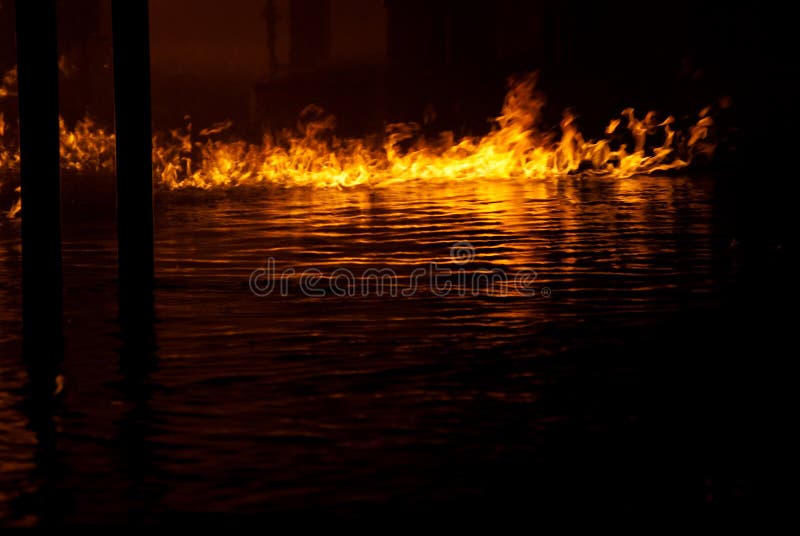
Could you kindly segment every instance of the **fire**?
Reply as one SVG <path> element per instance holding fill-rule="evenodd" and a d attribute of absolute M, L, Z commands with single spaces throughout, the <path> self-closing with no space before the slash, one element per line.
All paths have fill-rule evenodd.
<path fill-rule="evenodd" d="M 554 178 L 577 172 L 621 178 L 686 167 L 695 155 L 714 151 L 708 135 L 714 123 L 705 109 L 686 135 L 673 130 L 675 120 L 672 116 L 659 121 L 653 111 L 638 120 L 633 109 L 623 110 L 621 119 L 613 120 L 606 131 L 610 135 L 614 134 L 624 119 L 633 147 L 625 143 L 614 145 L 611 139 L 586 140 L 578 129 L 574 115 L 565 112 L 559 136 L 538 130 L 544 99 L 535 91 L 536 75 L 529 75 L 511 84 L 500 115 L 494 121 L 492 130 L 486 136 L 455 139 L 452 133 L 444 132 L 436 141 L 422 138 L 418 124 L 390 124 L 380 145 L 369 139 L 338 139 L 333 134 L 334 118 L 311 106 L 304 113 L 296 133 L 283 133 L 277 137 L 266 136 L 260 145 L 212 140 L 209 135 L 223 131 L 228 125 L 200 132 L 200 140 L 193 140 L 190 125 L 185 132 L 172 131 L 167 137 L 157 137 L 155 148 L 156 175 L 162 185 L 170 189 L 192 187 L 206 189 L 244 185 L 275 184 L 287 186 L 348 187 L 358 185 L 383 186 L 400 181 L 416 180 L 435 181 L 468 180 L 472 178 L 525 179 Z M 660 136 L 664 141 L 651 150 L 647 142 Z"/>
<path fill-rule="evenodd" d="M 4 171 L 13 170 L 17 168 L 19 164 L 19 158 L 18 151 L 5 146 L 3 139 L 7 130 L 4 114 L 0 111 L 0 174 Z"/>
<path fill-rule="evenodd" d="M 196 188 L 209 189 L 273 184 L 282 186 L 349 187 L 360 185 L 382 187 L 401 181 L 460 181 L 478 178 L 535 180 L 556 178 L 575 173 L 620 178 L 686 167 L 695 156 L 714 152 L 710 132 L 714 125 L 708 109 L 701 110 L 696 122 L 683 131 L 675 127 L 677 122 L 672 116 L 661 119 L 652 111 L 639 118 L 630 107 L 605 128 L 605 139 L 587 140 L 577 127 L 577 116 L 565 111 L 558 133 L 541 130 L 541 112 L 545 100 L 536 90 L 536 74 L 516 79 L 510 84 L 500 115 L 494 119 L 488 135 L 457 138 L 450 132 L 443 132 L 435 140 L 423 136 L 417 123 L 389 124 L 382 138 L 339 138 L 334 135 L 335 119 L 316 106 L 309 106 L 301 115 L 296 131 L 264 136 L 260 144 L 224 138 L 232 125 L 228 121 L 194 133 L 190 122 L 184 129 L 154 135 L 154 176 L 157 186 L 166 189 Z M 115 135 L 86 118 L 70 129 L 61 121 L 61 167 L 78 172 L 113 172 Z M 0 173 L 17 170 L 19 163 L 18 151 L 2 141 L 9 136 L 0 115 Z M 5 76 L 5 94 L 13 94 L 13 75 Z"/>
<path fill-rule="evenodd" d="M 113 173 L 115 166 L 114 156 L 115 152 L 115 137 L 113 133 L 108 132 L 94 123 L 91 119 L 87 117 L 77 122 L 73 129 L 68 129 L 62 119 L 59 120 L 61 145 L 60 149 L 61 167 L 66 170 L 78 172 L 90 172 L 94 173 L 103 172 Z"/>

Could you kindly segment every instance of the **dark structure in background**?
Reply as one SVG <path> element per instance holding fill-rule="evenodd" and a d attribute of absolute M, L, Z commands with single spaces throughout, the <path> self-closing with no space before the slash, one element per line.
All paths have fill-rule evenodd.
<path fill-rule="evenodd" d="M 110 0 L 58 0 L 59 27 L 58 38 L 61 63 L 60 78 L 60 110 L 62 116 L 69 126 L 88 115 L 102 125 L 112 125 L 114 120 L 114 92 L 112 68 L 111 4 Z"/>
<path fill-rule="evenodd" d="M 294 127 L 303 109 L 311 103 L 337 115 L 337 132 L 354 135 L 382 131 L 385 107 L 385 62 L 381 60 L 346 57 L 336 57 L 335 42 L 342 39 L 344 34 L 357 31 L 359 11 L 341 12 L 342 5 L 330 0 L 290 0 L 279 3 L 273 0 L 265 3 L 263 14 L 267 34 L 268 79 L 254 87 L 254 106 L 251 119 L 257 133 L 263 127 L 273 130 Z M 278 59 L 278 40 L 286 42 L 288 46 L 284 61 Z M 342 16 L 347 19 L 337 34 L 334 21 Z M 384 20 L 367 20 L 365 24 L 384 24 Z M 368 50 L 375 43 L 363 43 L 364 50 Z"/>
<path fill-rule="evenodd" d="M 331 52 L 331 4 L 331 0 L 294 0 L 289 3 L 289 27 L 290 37 L 289 64 L 290 68 L 297 72 L 317 70 L 328 66 Z"/>
<path fill-rule="evenodd" d="M 789 55 L 787 19 L 772 12 L 768 6 L 739 5 L 722 8 L 708 3 L 681 0 L 663 5 L 642 4 L 628 0 L 605 2 L 499 0 L 494 2 L 443 0 L 375 0 L 382 8 L 368 15 L 356 9 L 340 14 L 336 4 L 321 0 L 272 1 L 265 12 L 272 58 L 281 32 L 288 32 L 288 63 L 272 71 L 270 79 L 256 87 L 255 123 L 275 127 L 292 126 L 305 104 L 317 103 L 337 115 L 337 126 L 345 132 L 364 133 L 382 127 L 383 121 L 422 120 L 425 109 L 436 109 L 437 126 L 463 133 L 484 132 L 501 105 L 508 75 L 538 69 L 541 85 L 549 100 L 544 112 L 549 126 L 557 125 L 563 109 L 572 106 L 592 135 L 603 130 L 608 119 L 627 107 L 690 114 L 727 96 L 757 129 L 768 127 L 760 116 L 763 99 L 790 98 L 789 86 L 773 84 L 769 80 L 791 81 L 794 62 Z M 354 61 L 337 53 L 337 44 L 365 26 L 381 31 L 386 48 L 367 61 Z M 365 40 L 364 49 L 376 46 Z"/>
<path fill-rule="evenodd" d="M 557 126 L 563 108 L 573 107 L 585 132 L 598 135 L 609 119 L 627 106 L 689 115 L 727 95 L 733 98 L 732 120 L 756 136 L 792 125 L 791 108 L 770 113 L 764 103 L 788 103 L 796 90 L 796 63 L 791 56 L 792 19 L 764 4 L 721 7 L 682 0 L 663 5 L 648 5 L 626 0 L 603 2 L 499 0 L 492 2 L 441 0 L 234 0 L 224 9 L 210 0 L 174 0 L 153 6 L 154 115 L 160 130 L 183 126 L 183 114 L 190 114 L 196 126 L 230 118 L 257 140 L 263 129 L 293 128 L 303 107 L 314 102 L 336 115 L 338 130 L 344 134 L 380 133 L 386 121 L 422 121 L 426 110 L 436 110 L 432 130 L 451 129 L 459 133 L 482 133 L 501 105 L 508 75 L 539 69 L 540 85 L 549 99 L 544 111 L 548 126 Z M 68 69 L 62 76 L 62 113 L 70 124 L 88 111 L 106 125 L 111 121 L 110 30 L 110 0 L 61 0 L 59 43 Z M 9 67 L 14 64 L 13 50 L 0 51 L 0 66 Z M 13 46 L 13 38 L 0 27 L 0 38 Z M 243 38 L 240 27 L 252 19 Z"/>

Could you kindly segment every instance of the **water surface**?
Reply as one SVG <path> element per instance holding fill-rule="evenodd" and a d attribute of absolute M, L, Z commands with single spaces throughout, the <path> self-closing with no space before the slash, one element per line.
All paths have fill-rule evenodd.
<path fill-rule="evenodd" d="M 196 513 L 208 520 L 241 520 L 264 515 L 316 511 L 339 517 L 369 513 L 504 513 L 522 516 L 530 509 L 602 508 L 610 512 L 656 508 L 696 508 L 746 495 L 744 476 L 707 454 L 701 415 L 720 412 L 707 381 L 718 344 L 717 320 L 740 289 L 736 237 L 715 180 L 697 177 L 638 177 L 622 180 L 576 178 L 528 183 L 482 180 L 449 185 L 405 184 L 377 190 L 264 189 L 232 193 L 164 193 L 157 198 L 155 352 L 136 348 L 121 359 L 115 284 L 115 240 L 107 190 L 76 187 L 66 197 L 64 236 L 66 350 L 61 368 L 65 386 L 47 419 L 33 418 L 26 402 L 26 371 L 20 356 L 19 222 L 3 222 L 0 237 L 0 517 L 11 524 L 181 521 Z M 405 285 L 413 269 L 435 263 L 470 274 L 481 270 L 535 271 L 532 296 L 518 293 L 438 296 L 424 280 L 413 296 L 305 296 L 293 281 L 286 295 L 255 296 L 249 289 L 249 275 L 273 257 L 278 270 L 316 268 L 326 275 L 341 267 L 360 275 L 367 268 L 391 268 Z M 476 257 L 463 265 L 450 256 L 452 244 L 469 243 Z"/>

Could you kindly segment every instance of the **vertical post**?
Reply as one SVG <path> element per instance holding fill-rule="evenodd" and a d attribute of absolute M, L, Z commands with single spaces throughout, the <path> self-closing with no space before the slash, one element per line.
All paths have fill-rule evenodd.
<path fill-rule="evenodd" d="M 58 62 L 56 24 L 56 0 L 43 0 L 36 2 L 17 0 L 16 14 L 21 171 L 23 295 L 23 328 L 25 355 L 31 360 L 32 386 L 51 390 L 60 353 L 62 336 L 61 218 L 58 104 Z"/>
<path fill-rule="evenodd" d="M 147 0 L 112 0 L 112 28 L 113 34 L 116 150 L 120 296 L 121 316 L 125 316 L 130 309 L 147 308 L 152 295 L 153 269 L 153 206 L 150 71 L 149 18 Z"/>

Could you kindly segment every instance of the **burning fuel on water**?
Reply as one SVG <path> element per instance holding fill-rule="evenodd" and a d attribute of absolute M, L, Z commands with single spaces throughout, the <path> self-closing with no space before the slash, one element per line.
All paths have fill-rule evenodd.
<path fill-rule="evenodd" d="M 493 119 L 489 133 L 479 137 L 455 137 L 452 132 L 441 132 L 435 139 L 422 135 L 419 123 L 390 123 L 380 138 L 339 138 L 335 132 L 335 118 L 313 103 L 302 112 L 296 130 L 264 135 L 260 144 L 225 136 L 233 123 L 225 121 L 197 131 L 189 120 L 185 128 L 155 134 L 153 152 L 154 178 L 158 187 L 168 189 L 194 188 L 209 189 L 272 184 L 281 186 L 348 187 L 363 185 L 379 187 L 412 180 L 433 182 L 470 180 L 476 178 L 537 180 L 579 174 L 620 178 L 684 168 L 700 155 L 710 156 L 715 148 L 711 108 L 704 108 L 684 125 L 673 116 L 660 117 L 654 112 L 639 114 L 630 107 L 609 122 L 603 139 L 588 139 L 580 132 L 577 115 L 565 110 L 558 129 L 543 129 L 541 114 L 546 98 L 536 90 L 537 75 L 533 73 L 511 79 L 500 114 Z M 61 120 L 61 169 L 82 173 L 114 173 L 114 132 L 86 117 L 70 128 Z M 7 124 L 0 113 L 0 174 L 13 175 L 20 166 L 13 125 Z M 15 76 L 13 69 L 4 76 L 0 95 L 14 95 Z"/>

